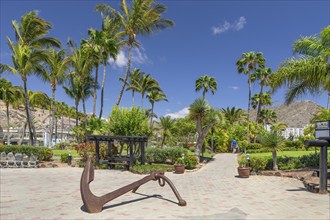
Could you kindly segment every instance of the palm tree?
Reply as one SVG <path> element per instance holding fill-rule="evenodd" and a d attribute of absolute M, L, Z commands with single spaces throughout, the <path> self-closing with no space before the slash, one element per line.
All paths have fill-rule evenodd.
<path fill-rule="evenodd" d="M 266 125 L 270 124 L 275 123 L 277 119 L 277 115 L 276 114 L 273 110 L 267 109 L 263 109 L 260 114 L 260 121 L 264 124 L 262 125 Z"/>
<path fill-rule="evenodd" d="M 127 66 L 125 75 L 121 90 L 117 101 L 115 105 L 119 105 L 124 91 L 130 70 L 131 61 L 132 57 L 132 51 L 133 47 L 139 47 L 140 43 L 136 40 L 138 35 L 150 35 L 155 31 L 164 29 L 173 26 L 173 21 L 160 17 L 166 10 L 165 6 L 161 4 L 157 4 L 154 0 L 133 0 L 131 5 L 127 4 L 126 0 L 122 0 L 120 6 L 121 12 L 114 11 L 114 9 L 107 5 L 102 4 L 97 6 L 98 10 L 102 12 L 103 14 L 118 18 L 121 25 L 121 29 L 120 36 L 127 36 L 125 42 L 128 48 L 127 61 Z"/>
<path fill-rule="evenodd" d="M 0 100 L 2 100 L 5 104 L 6 108 L 7 124 L 7 145 L 10 145 L 10 122 L 9 109 L 9 105 L 14 104 L 23 98 L 21 87 L 13 86 L 11 82 L 6 80 L 7 79 L 0 79 Z"/>
<path fill-rule="evenodd" d="M 43 110 L 48 108 L 48 107 L 51 103 L 51 101 L 47 94 L 43 92 L 38 91 L 34 92 L 30 90 L 28 90 L 28 96 L 30 104 L 33 110 L 35 107 L 39 108 L 43 109 Z"/>
<path fill-rule="evenodd" d="M 163 147 L 166 139 L 168 137 L 171 135 L 171 131 L 174 127 L 175 124 L 175 120 L 171 119 L 170 115 L 165 117 L 160 117 L 160 126 L 163 130 L 163 135 L 162 140 L 161 147 Z"/>
<path fill-rule="evenodd" d="M 220 121 L 222 121 L 222 116 L 219 111 L 214 109 L 210 107 L 207 101 L 203 98 L 199 98 L 194 101 L 189 107 L 189 114 L 191 118 L 197 122 L 197 128 L 198 138 L 195 151 L 195 155 L 199 158 L 200 154 L 200 149 L 202 148 L 204 141 L 204 139 L 209 130 L 216 124 Z"/>
<path fill-rule="evenodd" d="M 251 98 L 251 87 L 253 80 L 252 76 L 254 75 L 256 70 L 262 68 L 264 68 L 265 64 L 265 59 L 263 58 L 263 54 L 260 52 L 256 53 L 252 51 L 251 52 L 243 53 L 241 59 L 239 59 L 236 63 L 237 69 L 239 73 L 242 73 L 248 75 L 248 84 L 249 88 L 248 97 L 248 110 L 247 119 L 249 122 L 250 118 L 250 114 Z M 247 132 L 247 141 L 250 142 L 250 134 L 249 136 L 250 130 L 249 125 L 248 123 Z"/>
<path fill-rule="evenodd" d="M 315 115 L 314 113 L 312 120 L 311 118 L 311 122 L 319 121 L 330 120 L 330 109 L 320 109 Z"/>
<path fill-rule="evenodd" d="M 12 57 L 13 67 L 5 64 L 0 64 L 0 72 L 6 71 L 11 72 L 20 76 L 23 82 L 24 93 L 25 97 L 25 106 L 27 121 L 29 132 L 29 144 L 34 144 L 35 136 L 33 132 L 34 129 L 31 121 L 30 114 L 30 106 L 27 93 L 27 76 L 33 73 L 42 73 L 46 72 L 44 68 L 41 64 L 41 61 L 45 60 L 47 56 L 47 53 L 41 49 L 46 46 L 54 46 L 59 47 L 60 43 L 57 39 L 46 37 L 45 36 L 52 27 L 50 23 L 37 16 L 36 12 L 33 11 L 26 14 L 21 17 L 21 23 L 19 23 L 14 20 L 12 24 L 15 31 L 15 35 L 17 43 L 13 43 L 11 39 L 8 36 L 7 38 L 9 46 L 12 52 Z"/>
<path fill-rule="evenodd" d="M 222 108 L 221 111 L 223 114 L 227 122 L 232 125 L 237 123 L 241 123 L 241 122 L 245 121 L 246 117 L 246 113 L 241 109 L 239 108 L 237 109 L 234 107 L 231 108 L 231 110 L 228 106 L 226 109 Z"/>
<path fill-rule="evenodd" d="M 132 106 L 134 106 L 134 93 L 139 91 L 138 85 L 139 87 L 139 81 L 140 83 L 141 79 L 145 74 L 145 72 L 141 72 L 140 69 L 134 68 L 132 72 L 129 75 L 129 79 L 127 83 L 126 81 L 127 86 L 126 91 L 132 90 Z M 120 78 L 120 81 L 124 82 L 124 79 L 122 78 Z"/>
<path fill-rule="evenodd" d="M 147 75 L 143 76 L 137 83 L 137 90 L 140 94 L 141 92 L 141 105 L 142 111 L 144 108 L 144 98 L 146 93 L 152 91 L 161 91 L 161 89 L 157 81 L 153 78 L 152 79 L 148 73 Z"/>
<path fill-rule="evenodd" d="M 82 88 L 80 78 L 77 74 L 76 76 L 72 71 L 68 76 L 66 82 L 65 82 L 67 86 L 63 86 L 64 89 L 66 93 L 70 98 L 74 99 L 75 105 L 75 110 L 76 126 L 78 126 L 78 109 L 79 103 L 81 99 L 81 90 Z"/>
<path fill-rule="evenodd" d="M 56 89 L 58 84 L 62 84 L 65 78 L 68 67 L 70 61 L 69 57 L 65 57 L 65 53 L 64 49 L 57 51 L 54 49 L 50 49 L 49 54 L 47 61 L 48 72 L 46 74 L 40 75 L 43 80 L 49 82 L 50 82 L 51 86 L 52 95 L 51 102 L 51 114 L 50 127 L 50 132 L 49 145 L 51 145 L 53 131 L 55 116 L 54 101 L 56 101 L 55 96 Z"/>
<path fill-rule="evenodd" d="M 257 114 L 256 119 L 256 123 L 259 123 L 259 119 L 261 110 L 261 107 L 265 104 L 261 101 L 263 101 L 263 88 L 269 84 L 271 76 L 272 70 L 271 72 L 271 68 L 262 68 L 264 69 L 260 69 L 256 70 L 256 79 L 260 81 L 260 88 L 258 104 Z"/>
<path fill-rule="evenodd" d="M 276 151 L 281 149 L 285 141 L 285 139 L 281 134 L 279 131 L 274 130 L 269 132 L 268 132 L 261 137 L 261 143 L 263 146 L 264 147 L 269 148 L 272 150 L 273 164 L 273 170 L 278 170 L 277 161 L 277 153 Z"/>
<path fill-rule="evenodd" d="M 302 95 L 309 93 L 313 95 L 317 95 L 325 91 L 328 93 L 327 109 L 330 109 L 330 65 L 329 61 L 330 55 L 330 26 L 326 26 L 321 32 L 319 36 L 314 35 L 306 37 L 300 37 L 293 45 L 293 50 L 295 54 L 300 56 L 298 58 L 294 57 L 283 62 L 274 75 L 272 81 L 272 88 L 276 89 L 285 86 L 289 88 L 285 98 L 287 104 L 291 103 L 296 98 Z"/>
<path fill-rule="evenodd" d="M 152 126 L 154 114 L 154 106 L 155 102 L 164 101 L 168 101 L 165 94 L 161 91 L 157 90 L 159 89 L 156 89 L 152 90 L 148 93 L 146 97 L 147 97 L 151 105 L 151 118 L 150 125 Z"/>
<path fill-rule="evenodd" d="M 205 98 L 205 94 L 207 93 L 210 88 L 211 91 L 213 95 L 216 90 L 217 90 L 217 83 L 215 78 L 213 77 L 207 76 L 209 75 L 204 75 L 196 80 L 195 84 L 195 88 L 196 92 L 202 89 L 203 89 L 203 98 Z"/>

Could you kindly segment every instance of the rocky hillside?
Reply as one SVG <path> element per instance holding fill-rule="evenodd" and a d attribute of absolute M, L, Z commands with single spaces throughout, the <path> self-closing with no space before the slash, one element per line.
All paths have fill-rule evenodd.
<path fill-rule="evenodd" d="M 23 106 L 18 107 L 20 108 L 15 109 L 9 106 L 9 110 L 10 126 L 13 128 L 23 128 L 24 124 L 26 121 L 26 115 L 25 110 Z M 40 109 L 36 108 L 31 111 L 34 118 L 36 130 L 43 130 L 48 129 L 49 123 L 49 111 L 47 110 Z M 0 124 L 3 128 L 7 128 L 7 123 L 6 108 L 4 103 L 0 100 Z M 75 125 L 75 119 L 71 119 L 64 117 L 63 120 L 63 128 L 64 130 L 68 130 Z M 58 130 L 62 129 L 61 128 L 61 121 L 62 120 L 58 119 Z"/>
<path fill-rule="evenodd" d="M 273 107 L 269 108 L 276 112 L 277 116 L 277 121 L 280 122 L 284 122 L 289 125 L 287 126 L 290 127 L 294 127 L 301 128 L 310 123 L 310 121 L 315 113 L 319 110 L 325 108 L 311 101 L 305 100 L 306 101 L 301 101 L 293 103 L 289 105 L 285 105 L 283 104 Z M 251 113 L 251 119 L 255 121 L 256 115 L 256 110 L 252 110 Z"/>

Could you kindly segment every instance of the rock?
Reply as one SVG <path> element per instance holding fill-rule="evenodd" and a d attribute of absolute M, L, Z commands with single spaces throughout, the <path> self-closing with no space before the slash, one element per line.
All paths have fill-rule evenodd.
<path fill-rule="evenodd" d="M 275 176 L 281 176 L 283 175 L 279 172 L 275 172 Z"/>
<path fill-rule="evenodd" d="M 53 169 L 54 168 L 58 167 L 58 165 L 56 164 L 52 164 Z"/>

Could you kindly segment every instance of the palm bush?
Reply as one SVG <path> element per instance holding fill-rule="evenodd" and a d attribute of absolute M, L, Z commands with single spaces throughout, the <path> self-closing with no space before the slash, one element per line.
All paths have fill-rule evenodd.
<path fill-rule="evenodd" d="M 278 170 L 277 160 L 277 156 L 276 152 L 277 150 L 281 150 L 284 144 L 285 140 L 285 138 L 281 135 L 279 131 L 272 131 L 268 132 L 261 137 L 261 144 L 266 148 L 271 149 L 272 153 L 273 161 L 273 170 Z"/>

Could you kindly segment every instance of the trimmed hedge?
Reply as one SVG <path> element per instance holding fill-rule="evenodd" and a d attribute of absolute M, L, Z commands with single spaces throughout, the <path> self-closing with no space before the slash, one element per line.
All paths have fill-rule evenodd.
<path fill-rule="evenodd" d="M 26 145 L 2 145 L 4 146 L 0 146 L 0 152 L 4 152 L 7 154 L 10 152 L 14 153 L 12 154 L 20 153 L 25 154 L 29 156 L 32 154 L 37 157 L 38 160 L 43 161 L 50 161 L 53 155 L 53 153 L 51 149 L 43 147 L 32 146 Z"/>
<path fill-rule="evenodd" d="M 277 157 L 277 161 L 278 169 L 281 170 L 286 170 L 303 168 L 308 167 L 315 167 L 319 166 L 320 155 L 318 154 L 311 154 L 309 155 L 305 155 L 297 157 L 279 156 Z M 268 156 L 252 156 L 250 161 L 250 165 L 253 171 L 267 170 L 271 170 L 273 162 L 272 157 Z M 330 161 L 330 156 L 328 153 L 328 161 Z"/>
<path fill-rule="evenodd" d="M 146 147 L 145 155 L 146 161 L 150 163 L 167 163 L 174 164 L 177 159 L 183 155 L 181 154 L 187 151 L 185 148 L 164 148 L 148 147 L 147 149 Z"/>

